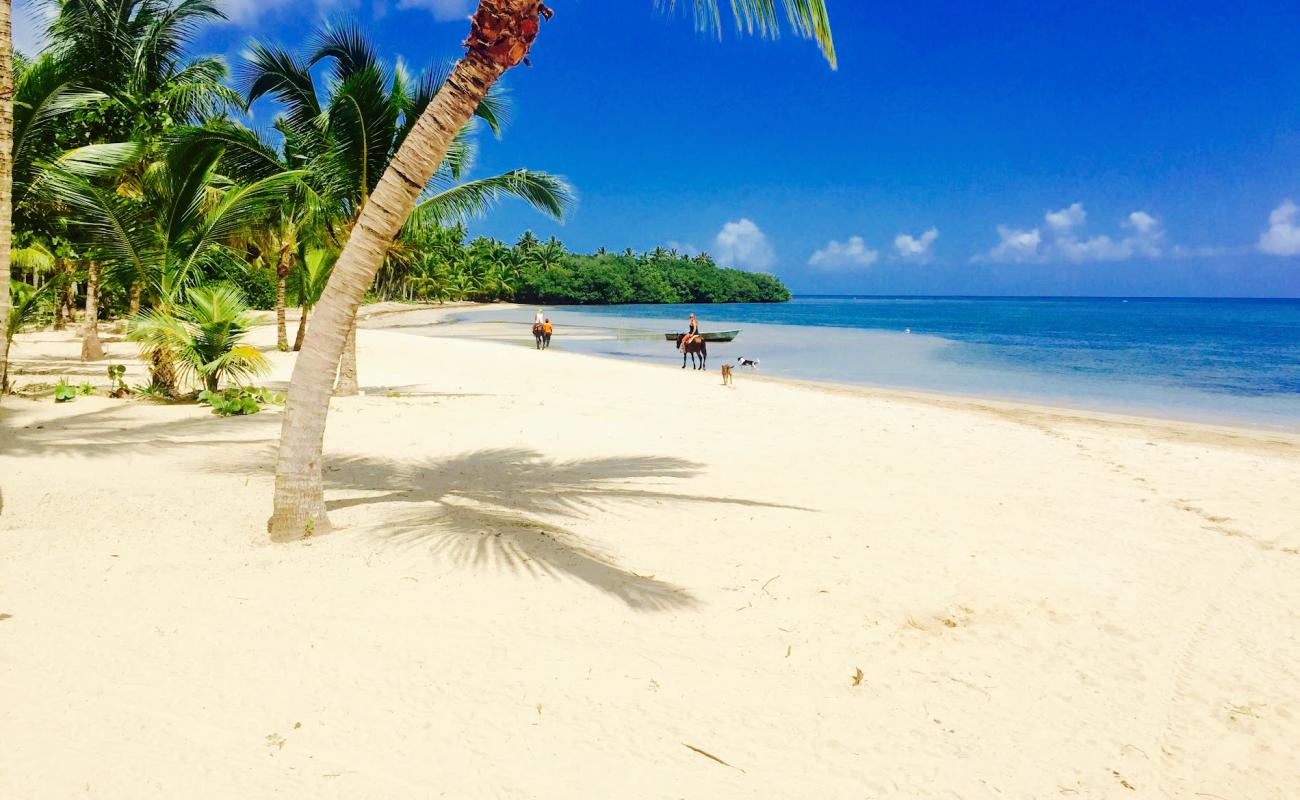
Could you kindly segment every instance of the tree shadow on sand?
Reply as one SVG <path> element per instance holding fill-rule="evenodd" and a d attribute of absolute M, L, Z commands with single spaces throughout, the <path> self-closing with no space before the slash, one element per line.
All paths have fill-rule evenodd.
<path fill-rule="evenodd" d="M 135 401 L 113 401 L 112 405 L 69 412 L 17 427 L 0 410 L 0 455 L 74 455 L 82 457 L 109 456 L 132 448 L 144 453 L 202 446 L 243 445 L 264 445 L 281 423 L 281 415 L 267 413 L 244 417 L 220 418 L 207 413 L 195 416 L 193 404 L 173 403 L 176 412 L 173 418 L 143 423 L 131 414 Z"/>
<path fill-rule="evenodd" d="M 793 506 L 672 491 L 664 482 L 686 480 L 698 474 L 701 465 L 671 457 L 610 457 L 555 462 L 530 449 L 509 448 L 474 451 L 444 459 L 411 463 L 356 457 L 330 463 L 325 476 L 330 489 L 370 493 L 383 486 L 382 493 L 328 501 L 330 512 L 382 504 L 404 503 L 410 510 L 385 515 L 373 533 L 393 547 L 422 548 L 455 564 L 480 569 L 500 569 L 533 576 L 571 577 L 611 595 L 637 610 L 665 610 L 693 605 L 695 599 L 682 587 L 625 569 L 607 554 L 556 520 L 585 518 L 588 512 L 617 504 L 652 505 L 666 503 L 722 504 L 803 510 Z"/>

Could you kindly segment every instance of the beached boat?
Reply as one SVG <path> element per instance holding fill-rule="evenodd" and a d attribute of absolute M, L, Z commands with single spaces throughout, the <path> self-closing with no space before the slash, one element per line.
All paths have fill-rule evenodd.
<path fill-rule="evenodd" d="M 729 342 L 735 339 L 741 331 L 737 329 L 735 330 L 712 332 L 703 332 L 700 334 L 703 338 L 705 342 Z M 679 333 L 668 333 L 664 334 L 664 338 L 669 341 L 675 341 L 684 334 Z"/>

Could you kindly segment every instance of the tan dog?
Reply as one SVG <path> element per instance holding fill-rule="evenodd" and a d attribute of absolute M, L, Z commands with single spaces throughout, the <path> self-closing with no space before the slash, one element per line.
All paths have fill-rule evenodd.
<path fill-rule="evenodd" d="M 723 381 L 722 385 L 732 385 L 732 366 L 725 363 L 721 365 L 721 372 Z"/>

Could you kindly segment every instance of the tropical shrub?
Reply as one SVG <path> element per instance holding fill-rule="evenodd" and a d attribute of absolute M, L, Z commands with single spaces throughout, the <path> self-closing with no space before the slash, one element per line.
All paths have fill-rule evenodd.
<path fill-rule="evenodd" d="M 157 310 L 138 314 L 127 337 L 140 343 L 142 358 L 150 363 L 167 362 L 179 381 L 194 381 L 210 392 L 217 391 L 223 379 L 244 380 L 262 375 L 269 371 L 270 365 L 262 352 L 242 342 L 255 322 L 238 290 L 231 286 L 213 285 L 191 289 L 185 303 L 171 309 L 171 313 Z"/>

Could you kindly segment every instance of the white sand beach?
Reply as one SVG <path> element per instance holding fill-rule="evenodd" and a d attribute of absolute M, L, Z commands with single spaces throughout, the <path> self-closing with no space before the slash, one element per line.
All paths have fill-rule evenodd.
<path fill-rule="evenodd" d="M 362 397 L 334 400 L 325 446 L 332 534 L 277 546 L 265 537 L 280 412 L 221 419 L 201 407 L 84 397 L 70 403 L 8 397 L 0 408 L 0 798 L 1054 798 L 1195 798 L 1286 800 L 1300 793 L 1300 436 L 765 379 L 742 370 L 727 388 L 717 374 L 366 327 L 358 333 Z M 80 365 L 73 333 L 22 334 L 14 348 L 18 384 L 84 375 L 104 387 L 103 364 Z M 276 365 L 268 386 L 287 381 L 293 355 L 273 352 L 273 329 L 255 335 Z M 135 347 L 110 341 L 111 359 L 129 362 Z"/>

